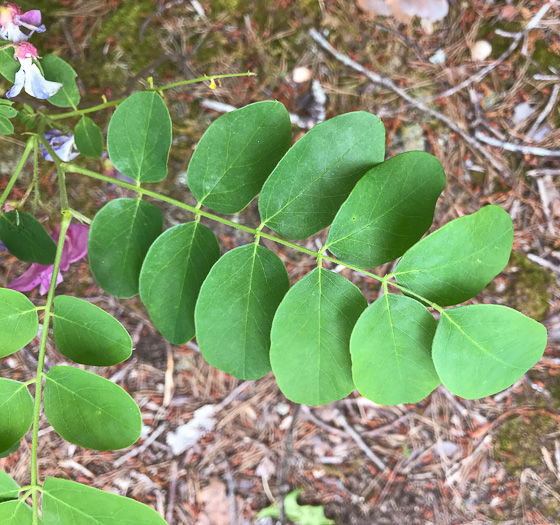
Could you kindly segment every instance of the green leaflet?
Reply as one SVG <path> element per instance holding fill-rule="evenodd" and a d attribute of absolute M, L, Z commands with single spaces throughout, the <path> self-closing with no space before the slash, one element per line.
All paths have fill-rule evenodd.
<path fill-rule="evenodd" d="M 0 288 L 0 358 L 5 357 L 19 350 L 29 343 L 37 335 L 39 327 L 38 316 L 35 307 L 32 302 L 20 292 L 10 289 Z"/>
<path fill-rule="evenodd" d="M 14 481 L 12 477 L 2 470 L 0 470 L 0 502 L 17 499 L 19 492 L 19 485 Z"/>
<path fill-rule="evenodd" d="M 163 180 L 167 175 L 167 162 L 172 140 L 172 125 L 168 110 L 160 95 L 152 92 L 139 92 L 130 96 L 118 106 L 109 123 L 107 138 L 108 153 L 111 161 L 116 168 L 125 175 L 139 182 L 157 182 Z"/>
<path fill-rule="evenodd" d="M 103 136 L 100 128 L 95 124 L 91 118 L 83 116 L 74 129 L 75 143 L 77 148 L 84 156 L 92 158 L 100 158 L 103 152 Z"/>
<path fill-rule="evenodd" d="M 303 489 L 301 488 L 293 491 L 286 495 L 284 503 L 286 516 L 289 520 L 300 525 L 334 525 L 334 521 L 325 517 L 323 506 L 300 505 L 297 500 Z M 260 519 L 268 517 L 278 518 L 280 514 L 277 502 L 270 506 L 270 507 L 263 509 L 258 513 L 257 518 Z"/>
<path fill-rule="evenodd" d="M 349 343 L 352 330 L 359 317 L 368 304 L 357 287 L 340 275 L 322 268 L 317 268 L 293 285 L 282 301 L 273 320 L 271 335 L 271 365 L 279 386 L 286 397 L 297 403 L 313 405 L 321 405 L 346 397 L 354 388 L 352 377 Z"/>
<path fill-rule="evenodd" d="M 223 115 L 213 122 L 201 138 L 189 162 L 187 174 L 189 188 L 198 201 L 207 207 L 222 213 L 236 213 L 245 208 L 261 189 L 266 179 L 291 145 L 291 125 L 289 115 L 283 104 L 273 101 L 261 101 Z"/>
<path fill-rule="evenodd" d="M 19 449 L 21 442 L 22 441 L 17 441 L 13 446 L 8 449 L 3 451 L 4 452 L 0 452 L 0 458 L 4 458 L 15 452 Z"/>
<path fill-rule="evenodd" d="M 419 402 L 430 394 L 440 383 L 431 358 L 431 347 L 437 324 L 433 316 L 418 302 L 405 296 L 386 293 L 368 307 L 360 317 L 352 333 L 350 344 L 353 378 L 357 389 L 363 396 L 379 404 L 390 405 Z"/>
<path fill-rule="evenodd" d="M 33 515 L 32 510 L 23 500 L 12 500 L 0 503 L 0 522 L 3 525 L 32 525 Z M 42 522 L 39 518 L 39 523 L 43 523 Z"/>
<path fill-rule="evenodd" d="M 381 121 L 374 115 L 364 112 L 354 112 L 335 117 L 316 126 L 299 140 L 285 155 L 264 184 L 259 200 L 259 210 L 262 222 L 279 234 L 289 239 L 305 239 L 329 225 L 356 183 L 369 169 L 383 161 L 384 157 L 385 129 Z"/>
<path fill-rule="evenodd" d="M 21 440 L 27 433 L 31 427 L 33 416 L 33 400 L 26 386 L 22 383 L 10 379 L 0 378 L 0 420 L 2 423 L 0 427 L 0 450 L 4 451 L 9 449 Z"/>
<path fill-rule="evenodd" d="M 7 47 L 11 42 L 7 41 L 2 41 L 2 48 L 4 48 L 0 50 L 0 74 L 10 82 L 14 83 L 15 78 L 15 74 L 19 71 L 20 67 L 20 63 L 14 59 L 14 49 Z"/>
<path fill-rule="evenodd" d="M 0 240 L 2 240 L 12 255 L 25 262 L 35 262 L 47 266 L 54 263 L 56 252 L 56 244 L 46 231 L 40 222 L 32 215 L 27 213 L 14 210 L 9 212 L 3 213 L 0 217 Z"/>
<path fill-rule="evenodd" d="M 89 372 L 66 366 L 53 366 L 46 376 L 43 404 L 46 417 L 56 432 L 67 441 L 76 445 L 97 450 L 115 450 L 125 448 L 136 442 L 140 436 L 142 421 L 140 411 L 137 405 L 124 389 L 108 380 Z"/>
<path fill-rule="evenodd" d="M 445 185 L 446 180 L 442 166 L 436 158 L 426 152 L 413 151 L 395 156 L 369 170 L 358 182 L 338 212 L 329 230 L 326 246 L 339 260 L 364 268 L 372 268 L 396 259 L 422 237 L 432 223 L 435 204 Z"/>
<path fill-rule="evenodd" d="M 174 344 L 184 344 L 195 336 L 194 317 L 195 304 L 202 284 L 211 268 L 220 256 L 219 244 L 213 232 L 201 223 L 191 222 L 178 225 L 166 231 L 154 242 L 145 259 L 140 276 L 140 297 L 155 325 L 165 338 Z"/>
<path fill-rule="evenodd" d="M 4 117 L 0 113 L 0 135 L 10 135 L 14 133 L 14 129 L 13 125 L 9 119 Z"/>
<path fill-rule="evenodd" d="M 80 94 L 76 82 L 77 73 L 68 63 L 61 58 L 55 55 L 47 54 L 42 59 L 40 63 L 46 79 L 52 81 L 60 82 L 64 85 L 59 91 L 47 100 L 54 106 L 65 108 L 69 107 L 76 108 L 80 101 Z"/>
<path fill-rule="evenodd" d="M 152 243 L 161 233 L 163 229 L 163 217 L 161 211 L 154 204 L 138 199 L 127 199 L 121 198 L 112 201 L 105 205 L 95 216 L 91 226 L 88 238 L 88 254 L 91 270 L 97 282 L 107 293 L 120 298 L 130 298 L 138 293 L 140 271 L 145 257 Z"/>
<path fill-rule="evenodd" d="M 497 205 L 490 205 L 483 208 L 476 213 L 453 220 L 417 243 L 405 253 L 397 265 L 394 274 L 399 284 L 442 306 L 459 304 L 477 295 L 506 265 L 509 259 L 513 241 L 513 226 L 509 214 Z"/>
<path fill-rule="evenodd" d="M 236 377 L 247 380 L 259 379 L 270 371 L 270 332 L 273 318 L 279 305 L 289 288 L 289 279 L 285 266 L 277 255 L 262 246 L 252 244 L 236 248 L 227 253 L 215 264 L 202 286 L 196 306 L 195 315 L 197 342 L 203 356 L 209 364 Z"/>
<path fill-rule="evenodd" d="M 111 366 L 122 362 L 129 358 L 132 352 L 132 340 L 124 327 L 113 317 L 98 307 L 88 302 L 78 298 L 63 295 L 54 297 L 53 332 L 55 343 L 60 353 L 77 363 L 99 366 Z"/>
<path fill-rule="evenodd" d="M 492 395 L 512 385 L 542 357 L 547 341 L 547 332 L 544 326 L 512 309 L 498 305 L 481 304 L 457 307 L 442 312 L 433 343 L 433 359 L 438 374 L 445 387 L 454 394 L 467 399 L 474 399 Z"/>
<path fill-rule="evenodd" d="M 6 135 L 10 135 L 14 132 L 14 128 L 12 124 L 9 119 L 15 117 L 18 112 L 15 108 L 11 107 L 11 101 L 6 101 L 2 100 L 0 103 L 0 134 Z"/>
<path fill-rule="evenodd" d="M 43 500 L 42 509 L 44 525 L 167 525 L 164 519 L 153 509 L 137 501 L 83 485 L 73 481 L 47 477 L 43 485 Z M 80 522 L 75 520 L 78 515 Z"/>

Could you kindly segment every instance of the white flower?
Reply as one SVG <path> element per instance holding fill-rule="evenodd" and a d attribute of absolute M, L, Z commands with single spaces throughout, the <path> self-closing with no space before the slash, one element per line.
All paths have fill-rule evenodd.
<path fill-rule="evenodd" d="M 59 91 L 63 87 L 61 83 L 49 81 L 44 78 L 38 67 L 33 61 L 39 58 L 35 47 L 27 42 L 13 44 L 15 48 L 14 59 L 20 61 L 20 68 L 15 77 L 14 85 L 6 94 L 7 99 L 18 95 L 23 88 L 27 94 L 39 99 L 47 99 Z"/>

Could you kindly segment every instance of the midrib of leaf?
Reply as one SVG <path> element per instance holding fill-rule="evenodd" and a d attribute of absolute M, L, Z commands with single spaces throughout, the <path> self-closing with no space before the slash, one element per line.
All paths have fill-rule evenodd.
<path fill-rule="evenodd" d="M 9 405 L 11 400 L 18 395 L 21 390 L 26 388 L 24 384 L 22 384 L 16 389 L 18 390 L 13 391 L 8 397 L 3 399 L 0 403 L 0 409 L 3 409 L 4 405 L 8 404 Z"/>
<path fill-rule="evenodd" d="M 135 208 L 133 212 L 132 219 L 133 220 L 129 221 L 128 234 L 125 238 L 129 241 L 125 245 L 125 254 L 124 261 L 128 262 L 131 253 L 132 239 L 132 234 L 138 214 L 141 200 L 136 198 L 135 203 Z M 121 264 L 120 278 L 119 281 L 122 282 L 125 271 L 129 266 L 128 264 Z"/>
<path fill-rule="evenodd" d="M 95 330 L 88 325 L 73 320 L 63 316 L 52 313 L 51 317 L 60 319 L 72 324 L 79 326 L 79 327 L 89 331 L 98 336 L 99 336 L 112 343 L 117 344 L 120 346 L 124 346 L 119 341 L 113 338 L 109 337 L 106 333 Z M 64 329 L 62 331 L 64 334 Z"/>
<path fill-rule="evenodd" d="M 386 289 L 384 295 L 385 297 L 386 307 L 389 319 L 390 326 L 392 338 L 397 367 L 401 384 L 405 387 L 405 383 L 402 376 L 402 371 L 400 361 L 400 357 L 397 350 L 397 345 L 394 327 L 390 305 L 389 300 L 389 294 Z"/>
<path fill-rule="evenodd" d="M 70 389 L 66 387 L 57 381 L 53 379 L 47 375 L 46 380 L 52 382 L 59 388 L 68 392 L 72 395 L 84 401 L 96 409 L 101 411 L 105 414 L 109 416 L 116 421 L 122 424 L 124 422 L 120 418 L 115 416 L 102 407 L 94 403 L 81 395 L 76 391 Z M 124 425 L 130 430 L 134 430 L 136 429 L 128 425 Z M 122 414 L 122 410 L 118 412 Z"/>
<path fill-rule="evenodd" d="M 253 252 L 251 260 L 251 267 L 248 290 L 247 299 L 247 304 L 245 312 L 244 342 L 243 361 L 243 371 L 245 377 L 247 373 L 248 362 L 247 364 L 247 341 L 248 325 L 251 296 L 254 272 L 255 268 L 258 245 L 255 242 Z"/>
<path fill-rule="evenodd" d="M 275 213 L 271 216 L 266 218 L 263 222 L 263 224 L 266 224 L 279 214 L 281 213 L 289 206 L 303 195 L 304 193 L 327 173 L 338 163 L 352 151 L 360 143 L 355 142 L 343 153 L 338 156 L 331 164 L 308 183 L 299 193 L 286 203 Z M 297 175 L 298 171 L 297 170 L 291 180 L 297 180 Z M 304 146 L 309 147 L 309 143 Z M 332 135 L 331 140 L 332 142 Z M 299 165 L 299 159 L 298 162 Z"/>
<path fill-rule="evenodd" d="M 144 134 L 144 144 L 141 150 L 144 154 L 142 157 L 141 163 L 138 167 L 138 180 L 141 181 L 141 174 L 147 157 L 145 154 L 147 150 L 148 138 L 150 134 L 150 130 L 152 129 L 152 121 L 154 117 L 153 111 L 155 99 L 159 96 L 157 94 L 150 98 L 150 110 L 148 116 L 148 125 Z M 153 129 L 156 129 L 155 125 Z M 156 140 L 153 141 L 156 143 Z"/>
<path fill-rule="evenodd" d="M 462 328 L 459 324 L 454 321 L 449 314 L 448 315 L 444 309 L 441 313 L 443 315 L 462 333 L 467 339 L 483 353 L 489 356 L 494 360 L 508 368 L 513 369 L 526 370 L 522 367 L 516 367 L 494 355 L 493 353 L 485 348 L 479 343 L 475 340 L 466 332 Z"/>

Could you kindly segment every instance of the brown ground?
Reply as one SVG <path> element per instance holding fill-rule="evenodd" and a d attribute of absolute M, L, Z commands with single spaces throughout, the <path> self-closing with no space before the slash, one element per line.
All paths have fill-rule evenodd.
<path fill-rule="evenodd" d="M 382 116 L 387 129 L 387 155 L 422 148 L 441 159 L 449 181 L 436 210 L 435 227 L 490 203 L 502 205 L 515 219 L 514 253 L 509 266 L 473 303 L 488 302 L 510 305 L 547 324 L 550 343 L 541 362 L 513 387 L 491 398 L 471 402 L 452 396 L 441 387 L 420 404 L 391 407 L 378 406 L 356 395 L 320 408 L 302 408 L 294 421 L 294 406 L 286 401 L 270 375 L 257 382 L 243 383 L 206 365 L 194 343 L 172 348 L 154 329 L 138 299 L 119 301 L 109 297 L 94 284 L 86 261 L 73 265 L 57 291 L 84 296 L 122 321 L 132 334 L 137 349 L 128 363 L 96 371 L 124 386 L 142 407 L 147 437 L 128 450 L 111 453 L 80 449 L 63 441 L 42 421 L 40 452 L 40 474 L 66 477 L 151 504 L 172 524 L 247 525 L 281 493 L 304 486 L 301 503 L 323 505 L 327 516 L 339 524 L 407 524 L 560 523 L 560 386 L 559 243 L 560 189 L 560 111 L 556 99 L 560 78 L 560 5 L 553 6 L 537 27 L 520 36 L 520 44 L 501 62 L 497 60 L 516 37 L 496 34 L 497 29 L 518 33 L 546 2 L 451 2 L 449 15 L 442 22 L 401 24 L 392 18 L 372 18 L 351 0 L 235 0 L 154 2 L 150 0 L 36 2 L 46 6 L 48 31 L 42 49 L 60 51 L 78 70 L 85 104 L 133 91 L 152 74 L 156 85 L 212 73 L 255 71 L 258 77 L 224 81 L 215 92 L 201 83 L 166 94 L 175 121 L 170 175 L 159 191 L 186 200 L 185 168 L 196 141 L 219 113 L 203 108 L 202 99 L 212 99 L 239 107 L 258 100 L 278 99 L 297 115 L 316 117 L 322 106 L 312 95 L 311 81 L 295 84 L 290 76 L 296 65 L 309 68 L 327 96 L 327 117 L 354 110 L 367 110 Z M 173 456 L 165 436 L 193 418 L 194 410 L 210 404 L 216 409 L 216 427 L 182 455 Z M 70 193 L 72 206 L 91 217 L 110 197 L 127 194 L 125 189 L 86 185 L 75 176 Z M 36 342 L 0 363 L 3 376 L 26 381 L 34 375 Z M 29 482 L 29 440 L 0 464 L 22 484 Z M 343 54 L 379 76 L 377 83 L 320 48 L 308 35 L 315 27 Z M 480 80 L 425 105 L 438 111 L 443 119 L 404 99 L 402 93 L 417 100 L 450 90 L 492 63 L 495 67 Z M 312 266 L 313 260 L 276 246 L 294 280 Z M 0 187 L 5 187 L 18 146 L 3 140 Z M 1 253 L 0 285 L 18 276 L 25 266 Z M 485 62 L 472 61 L 469 48 L 480 37 L 492 43 L 493 53 Z M 249 241 L 235 230 L 214 227 L 224 250 Z M 474 139 L 476 131 L 501 142 L 550 150 L 506 151 Z M 348 272 L 370 301 L 376 298 L 378 284 Z M 533 137 L 532 128 L 539 117 L 552 130 L 539 142 Z M 514 110 L 529 101 L 536 112 L 515 123 Z M 167 226 L 190 219 L 176 209 L 167 211 Z M 238 216 L 246 224 L 258 225 L 254 205 Z M 43 166 L 44 194 L 55 194 L 51 173 Z M 66 362 L 52 346 L 48 350 L 47 367 Z M 448 55 L 444 64 L 432 64 L 428 59 L 441 49 Z M 27 184 L 20 184 L 11 196 L 21 198 Z M 106 125 L 110 113 L 98 116 L 99 125 Z M 384 473 L 376 463 L 375 456 L 388 466 Z"/>

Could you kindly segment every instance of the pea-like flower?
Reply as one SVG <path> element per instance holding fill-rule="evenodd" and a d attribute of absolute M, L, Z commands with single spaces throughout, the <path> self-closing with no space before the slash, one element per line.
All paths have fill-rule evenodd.
<path fill-rule="evenodd" d="M 33 10 L 23 13 L 19 7 L 13 3 L 9 3 L 4 6 L 0 6 L 0 38 L 14 42 L 18 42 L 27 41 L 34 32 L 42 33 L 46 30 L 45 26 L 41 24 L 41 12 L 38 10 Z M 30 30 L 29 34 L 21 31 L 20 26 Z"/>
<path fill-rule="evenodd" d="M 39 57 L 36 48 L 31 44 L 26 42 L 12 44 L 15 49 L 14 55 L 14 59 L 20 61 L 20 70 L 16 73 L 14 86 L 5 94 L 8 99 L 18 95 L 23 88 L 25 92 L 34 97 L 40 99 L 47 99 L 59 91 L 62 87 L 61 83 L 46 80 L 43 76 L 37 65 L 33 61 L 38 61 Z"/>
<path fill-rule="evenodd" d="M 64 280 L 61 272 L 69 269 L 70 264 L 82 259 L 87 253 L 87 240 L 89 231 L 89 227 L 81 224 L 71 224 L 68 229 L 66 235 L 59 272 L 57 278 L 57 285 Z M 39 292 L 42 296 L 47 293 L 49 289 L 52 277 L 53 265 L 48 266 L 32 263 L 22 275 L 8 284 L 7 288 L 22 292 L 27 292 L 40 285 Z M 58 241 L 60 231 L 57 227 L 53 233 L 53 240 Z M 3 245 L 0 249 L 6 249 Z"/>
<path fill-rule="evenodd" d="M 71 133 L 64 134 L 60 131 L 55 129 L 51 129 L 44 134 L 45 139 L 51 146 L 53 150 L 59 158 L 65 162 L 69 162 L 79 155 L 75 142 L 74 135 Z M 53 162 L 53 158 L 44 147 L 45 146 L 41 145 L 43 159 Z"/>

